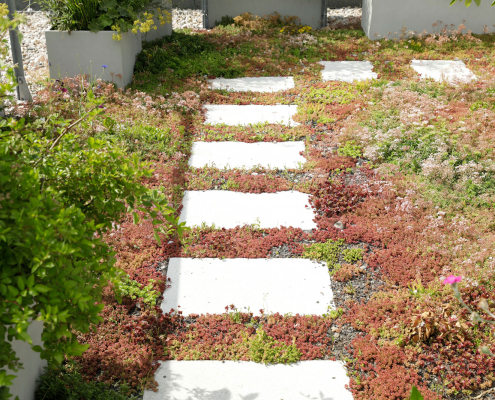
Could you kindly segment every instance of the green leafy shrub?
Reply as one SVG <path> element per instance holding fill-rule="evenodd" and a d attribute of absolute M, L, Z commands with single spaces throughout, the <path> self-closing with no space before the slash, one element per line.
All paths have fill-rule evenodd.
<path fill-rule="evenodd" d="M 112 30 L 118 32 L 112 37 L 117 40 L 121 40 L 121 33 L 131 30 L 135 33 L 139 30 L 144 33 L 156 28 L 153 16 L 157 17 L 162 25 L 171 22 L 171 12 L 161 8 L 169 6 L 164 2 L 157 0 L 68 0 L 61 1 L 55 0 L 40 0 L 39 3 L 42 9 L 48 13 L 53 29 L 67 31 L 82 31 L 89 30 L 93 32 Z"/>
<path fill-rule="evenodd" d="M 262 328 L 258 328 L 255 336 L 250 339 L 249 355 L 251 360 L 255 362 L 267 364 L 282 363 L 293 363 L 299 361 L 301 357 L 301 353 L 295 344 L 295 338 L 290 346 L 285 343 L 280 342 L 267 335 L 267 333 Z"/>
<path fill-rule="evenodd" d="M 359 248 L 353 248 L 349 249 L 345 249 L 342 251 L 344 259 L 346 262 L 351 263 L 361 260 L 363 257 L 363 249 Z"/>
<path fill-rule="evenodd" d="M 223 16 L 220 21 L 215 21 L 215 26 L 229 26 L 235 23 L 234 18 L 227 15 L 225 16 Z"/>
<path fill-rule="evenodd" d="M 117 386 L 111 386 L 107 384 L 99 382 L 86 382 L 78 372 L 70 365 L 53 365 L 44 368 L 44 373 L 38 378 L 38 386 L 35 395 L 35 400 L 132 400 L 139 398 L 132 395 L 127 395 L 130 388 L 124 384 Z"/>
<path fill-rule="evenodd" d="M 118 281 L 122 272 L 114 267 L 114 252 L 100 237 L 128 212 L 133 212 L 135 221 L 139 220 L 138 213 L 151 220 L 155 228 L 155 239 L 160 240 L 160 235 L 181 234 L 183 227 L 179 225 L 175 210 L 168 206 L 168 199 L 156 190 L 150 190 L 140 183 L 142 178 L 151 176 L 151 170 L 136 157 L 130 160 L 121 148 L 87 135 L 91 122 L 103 112 L 100 106 L 102 102 L 89 95 L 90 107 L 77 121 L 63 120 L 55 114 L 43 119 L 4 118 L 0 121 L 0 255 L 0 366 L 16 371 L 22 367 L 10 343 L 15 339 L 32 343 L 27 331 L 31 319 L 44 321 L 43 346 L 32 346 L 43 358 L 60 363 L 65 355 L 81 355 L 89 346 L 79 344 L 74 331 L 87 332 L 90 325 L 100 321 L 102 291 L 109 283 Z M 14 376 L 0 373 L 0 387 L 9 387 Z M 7 95 L 3 84 L 0 98 Z"/>

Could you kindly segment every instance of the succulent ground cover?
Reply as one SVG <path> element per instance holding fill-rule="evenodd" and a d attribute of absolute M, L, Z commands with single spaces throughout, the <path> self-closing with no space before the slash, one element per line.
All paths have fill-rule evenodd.
<path fill-rule="evenodd" d="M 482 298 L 494 306 L 495 230 L 495 167 L 493 151 L 495 139 L 495 35 L 469 35 L 461 29 L 420 38 L 369 41 L 360 30 L 326 30 L 288 34 L 269 24 L 254 27 L 228 25 L 208 31 L 181 31 L 164 40 L 146 45 L 138 58 L 133 86 L 124 92 L 101 83 L 96 96 L 106 96 L 106 112 L 114 121 L 95 122 L 93 136 L 117 142 L 130 154 L 149 163 L 155 172 L 143 182 L 166 193 L 171 205 L 180 210 L 184 190 L 227 190 L 255 193 L 296 190 L 310 194 L 318 229 L 308 232 L 290 227 L 263 229 L 255 225 L 226 229 L 198 226 L 185 233 L 183 238 L 172 237 L 156 242 L 151 222 L 134 223 L 131 214 L 104 239 L 117 251 L 117 266 L 129 274 L 120 287 L 107 288 L 101 323 L 79 338 L 91 348 L 81 356 L 66 362 L 86 380 L 112 385 L 125 383 L 129 393 L 139 394 L 144 388 L 153 388 L 158 359 L 214 359 L 280 362 L 337 357 L 345 361 L 351 378 L 349 387 L 356 399 L 405 399 L 415 384 L 426 399 L 463 399 L 490 393 L 495 382 L 495 360 L 479 352 L 482 343 L 495 351 L 491 325 L 473 322 L 442 281 L 450 274 L 465 276 L 459 287 L 464 300 L 475 309 Z M 167 287 L 167 264 L 170 257 L 264 258 L 269 257 L 306 257 L 328 262 L 339 309 L 323 317 L 262 314 L 261 318 L 237 311 L 234 305 L 226 304 L 225 314 L 184 316 L 179 309 L 164 313 L 156 306 Z M 277 171 L 258 168 L 247 170 L 192 169 L 187 164 L 193 140 L 247 142 L 305 140 L 307 163 L 297 170 Z M 298 104 L 297 127 L 264 124 L 249 127 L 205 126 L 203 104 Z M 208 89 L 207 77 L 294 76 L 296 88 L 280 93 L 235 93 Z M 409 64 L 412 59 L 449 59 L 460 58 L 479 78 L 474 82 L 453 84 L 421 81 Z M 379 79 L 356 83 L 320 81 L 320 60 L 370 60 Z M 77 117 L 77 89 L 76 81 L 63 81 L 41 93 L 39 100 L 67 117 Z M 21 112 L 38 113 L 36 107 Z"/>

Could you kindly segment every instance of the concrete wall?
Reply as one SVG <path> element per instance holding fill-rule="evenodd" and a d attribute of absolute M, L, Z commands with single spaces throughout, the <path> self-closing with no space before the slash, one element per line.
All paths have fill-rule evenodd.
<path fill-rule="evenodd" d="M 367 36 L 371 39 L 377 39 L 385 37 L 397 37 L 403 28 L 419 33 L 425 30 L 429 33 L 437 32 L 446 25 L 453 24 L 455 29 L 463 22 L 467 29 L 462 32 L 470 30 L 476 33 L 483 34 L 483 26 L 487 25 L 494 31 L 495 15 L 495 8 L 490 7 L 491 1 L 485 0 L 481 2 L 481 6 L 477 7 L 474 3 L 467 9 L 463 1 L 450 6 L 448 1 L 444 0 L 363 0 L 363 6 L 362 27 Z M 439 21 L 443 21 L 437 27 L 431 26 Z"/>
<path fill-rule="evenodd" d="M 13 382 L 13 386 L 10 387 L 10 393 L 22 400 L 34 400 L 34 393 L 36 389 L 36 381 L 43 371 L 43 369 L 47 364 L 46 360 L 41 360 L 38 353 L 33 351 L 28 343 L 21 341 L 12 341 L 12 346 L 23 365 L 24 368 L 15 373 L 9 370 L 7 374 L 13 374 L 17 375 Z M 41 336 L 43 329 L 43 323 L 40 321 L 33 321 L 28 329 L 28 333 L 31 337 L 34 345 L 42 345 Z"/>
<path fill-rule="evenodd" d="M 362 0 L 328 0 L 328 7 L 331 8 L 356 7 L 362 7 Z M 201 0 L 172 0 L 172 4 L 174 8 L 191 9 L 201 9 Z"/>
<path fill-rule="evenodd" d="M 31 1 L 31 6 L 29 0 L 17 0 L 15 1 L 16 5 L 16 10 L 19 11 L 23 11 L 27 9 L 29 7 L 33 10 L 37 11 L 41 9 L 40 8 L 39 5 L 34 2 L 34 0 Z M 0 3 L 6 3 L 6 0 L 0 0 Z"/>
<path fill-rule="evenodd" d="M 237 16 L 245 12 L 249 12 L 259 16 L 270 14 L 274 12 L 278 12 L 282 15 L 297 15 L 301 20 L 302 24 L 311 26 L 314 30 L 322 27 L 322 0 L 286 0 L 282 3 L 278 0 L 252 0 L 248 1 L 242 0 L 208 0 L 208 28 L 213 28 L 216 21 L 220 21 L 222 17 L 227 15 L 233 17 Z"/>

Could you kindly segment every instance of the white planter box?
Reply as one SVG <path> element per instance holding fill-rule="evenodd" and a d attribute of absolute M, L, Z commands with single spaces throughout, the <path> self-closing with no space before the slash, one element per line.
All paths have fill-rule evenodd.
<path fill-rule="evenodd" d="M 420 34 L 425 30 L 429 33 L 439 32 L 444 26 L 453 24 L 455 30 L 463 22 L 467 29 L 462 32 L 466 33 L 469 29 L 474 33 L 481 34 L 485 25 L 492 29 L 495 22 L 495 7 L 490 7 L 492 0 L 482 0 L 480 7 L 473 3 L 466 9 L 464 2 L 459 2 L 449 7 L 449 0 L 363 0 L 362 27 L 368 38 L 373 40 L 385 37 L 399 37 L 402 29 Z M 433 27 L 435 23 L 439 24 Z"/>
<path fill-rule="evenodd" d="M 55 79 L 75 76 L 79 74 L 88 74 L 93 79 L 101 78 L 106 81 L 114 82 L 119 87 L 124 87 L 132 81 L 133 72 L 136 56 L 142 49 L 141 33 L 134 34 L 130 32 L 123 33 L 121 41 L 113 40 L 112 35 L 116 32 L 108 31 L 103 31 L 95 33 L 88 31 L 73 31 L 69 34 L 65 31 L 45 31 L 49 64 L 50 78 Z M 105 69 L 101 65 L 109 66 Z"/>
<path fill-rule="evenodd" d="M 11 343 L 16 355 L 20 360 L 23 365 L 23 369 L 21 369 L 16 373 L 7 369 L 7 374 L 12 374 L 17 376 L 13 381 L 13 385 L 9 388 L 10 392 L 14 397 L 18 396 L 22 400 L 34 400 L 34 395 L 36 388 L 36 381 L 43 371 L 43 367 L 47 366 L 47 361 L 41 359 L 39 353 L 33 351 L 28 343 L 16 340 Z M 41 337 L 43 330 L 43 321 L 33 321 L 29 326 L 27 331 L 33 341 L 33 345 L 42 345 Z"/>
<path fill-rule="evenodd" d="M 156 17 L 153 18 L 157 29 L 152 29 L 148 32 L 144 33 L 141 33 L 142 41 L 145 42 L 149 42 L 154 40 L 161 39 L 166 36 L 170 36 L 172 33 L 172 23 L 166 23 L 163 25 L 161 25 L 160 20 Z"/>
<path fill-rule="evenodd" d="M 270 14 L 276 12 L 283 16 L 296 16 L 300 18 L 302 24 L 311 26 L 314 29 L 319 29 L 326 26 L 327 0 L 233 0 L 203 0 L 203 10 L 205 14 L 203 24 L 205 28 L 210 29 L 215 26 L 215 21 L 219 21 L 225 16 L 235 17 L 243 13 L 248 12 L 254 15 L 261 16 Z"/>

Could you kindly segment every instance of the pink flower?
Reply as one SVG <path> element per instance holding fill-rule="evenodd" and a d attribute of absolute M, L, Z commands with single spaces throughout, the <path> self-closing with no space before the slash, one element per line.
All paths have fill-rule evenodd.
<path fill-rule="evenodd" d="M 450 275 L 443 281 L 443 284 L 452 284 L 460 282 L 462 280 L 462 276 L 458 276 Z"/>

